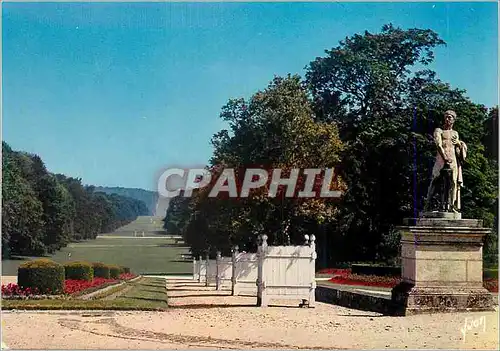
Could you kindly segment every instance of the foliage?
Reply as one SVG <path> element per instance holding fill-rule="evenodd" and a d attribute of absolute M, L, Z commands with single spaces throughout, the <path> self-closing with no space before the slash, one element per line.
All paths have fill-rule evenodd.
<path fill-rule="evenodd" d="M 81 280 L 92 281 L 94 276 L 94 272 L 92 264 L 85 262 L 79 262 L 75 261 L 75 262 L 66 263 L 64 266 L 65 270 L 65 278 L 68 279 Z"/>
<path fill-rule="evenodd" d="M 388 23 L 379 33 L 364 32 L 347 38 L 308 65 L 304 83 L 298 76 L 276 77 L 266 90 L 257 92 L 249 100 L 231 99 L 222 109 L 221 118 L 229 124 L 229 130 L 222 130 L 213 137 L 214 154 L 207 168 L 215 179 L 221 177 L 223 168 L 234 168 L 238 178 L 247 167 L 285 169 L 285 174 L 292 167 L 335 167 L 339 172 L 338 185 L 345 191 L 340 203 L 315 199 L 304 201 L 282 197 L 282 188 L 275 198 L 266 197 L 265 189 L 256 190 L 245 199 L 209 198 L 210 186 L 199 190 L 190 198 L 179 197 L 174 199 L 165 219 L 165 229 L 183 235 L 194 255 L 215 254 L 216 249 L 227 255 L 231 245 L 239 245 L 241 250 L 252 251 L 257 247 L 256 234 L 266 233 L 273 244 L 298 242 L 304 234 L 316 233 L 319 247 L 327 247 L 317 253 L 322 262 L 382 261 L 388 264 L 398 264 L 399 232 L 396 227 L 406 217 L 416 217 L 422 209 L 436 152 L 432 134 L 435 128 L 441 126 L 444 111 L 454 109 L 458 115 L 455 128 L 468 146 L 468 156 L 463 170 L 462 209 L 464 218 L 481 218 L 485 225 L 496 227 L 498 219 L 498 125 L 498 108 L 488 109 L 470 100 L 465 91 L 453 88 L 427 67 L 434 60 L 434 49 L 446 44 L 434 31 L 427 29 L 399 29 Z M 486 238 L 485 257 L 487 264 L 494 265 L 498 258 L 497 233 L 496 229 Z"/>
<path fill-rule="evenodd" d="M 140 215 L 154 215 L 156 210 L 156 205 L 158 201 L 158 194 L 155 192 L 142 189 L 133 188 L 113 187 L 103 187 L 99 186 L 95 188 L 95 192 L 100 192 L 104 193 L 108 195 L 114 194 L 123 197 L 138 200 L 136 203 L 143 207 L 140 210 L 142 214 Z"/>
<path fill-rule="evenodd" d="M 109 279 L 110 277 L 110 266 L 100 262 L 94 262 L 92 264 L 94 275 L 94 277 L 104 278 Z"/>
<path fill-rule="evenodd" d="M 326 56 L 317 58 L 307 68 L 306 81 L 313 97 L 315 114 L 319 121 L 331 121 L 339 124 L 341 137 L 346 146 L 342 155 L 341 173 L 347 184 L 347 190 L 339 207 L 337 224 L 331 227 L 335 237 L 334 255 L 337 260 L 392 260 L 397 254 L 398 237 L 394 226 L 401 224 L 403 217 L 416 217 L 422 207 L 429 183 L 431 170 L 436 152 L 431 136 L 434 129 L 441 125 L 444 111 L 454 109 L 458 115 L 455 128 L 468 146 L 468 159 L 464 167 L 464 187 L 462 191 L 463 217 L 483 219 L 487 226 L 492 226 L 498 192 L 497 181 L 497 167 L 485 153 L 483 141 L 489 135 L 484 127 L 488 122 L 488 109 L 469 100 L 463 91 L 451 87 L 437 78 L 434 72 L 422 68 L 432 62 L 434 47 L 445 44 L 434 31 L 418 29 L 403 30 L 386 24 L 380 33 L 357 34 L 341 42 L 339 46 L 326 51 Z"/>
<path fill-rule="evenodd" d="M 342 147 L 335 124 L 315 122 L 312 116 L 311 102 L 298 76 L 283 77 L 275 77 L 266 89 L 253 95 L 248 102 L 243 99 L 231 100 L 222 108 L 221 118 L 230 124 L 230 131 L 224 130 L 214 136 L 212 140 L 215 151 L 209 167 L 212 183 L 196 192 L 193 198 L 186 200 L 182 197 L 174 198 L 172 202 L 174 207 L 167 215 L 165 223 L 167 228 L 181 231 L 185 240 L 190 246 L 194 255 L 204 254 L 207 249 L 212 257 L 216 249 L 227 255 L 232 245 L 238 244 L 242 250 L 256 250 L 256 234 L 267 233 L 270 243 L 279 244 L 303 241 L 303 234 L 333 217 L 336 202 L 327 198 L 311 198 L 285 197 L 286 188 L 280 186 L 275 197 L 266 196 L 270 185 L 271 172 L 267 184 L 259 189 L 251 190 L 247 198 L 228 198 L 227 193 L 214 197 L 208 197 L 214 185 L 225 176 L 224 169 L 231 168 L 235 170 L 239 190 L 247 168 L 262 168 L 270 171 L 278 168 L 282 170 L 281 178 L 289 177 L 291 168 L 335 168 L 338 164 Z M 302 190 L 305 175 L 299 172 L 298 190 Z M 335 179 L 331 182 L 341 188 L 341 179 Z M 322 183 L 316 182 L 316 190 Z"/>
<path fill-rule="evenodd" d="M 18 285 L 24 289 L 29 288 L 33 289 L 35 288 L 42 293 L 55 294 L 63 293 L 65 276 L 64 266 L 48 259 L 38 259 L 36 260 L 29 261 L 21 265 L 18 270 Z"/>
<path fill-rule="evenodd" d="M 2 145 L 2 249 L 2 257 L 14 253 L 22 254 L 37 253 L 43 253 L 44 248 L 43 241 L 43 229 L 44 225 L 42 204 L 37 197 L 35 192 L 23 175 L 21 171 L 21 159 L 26 160 L 25 155 L 15 154 L 7 144 L 3 142 Z"/>
<path fill-rule="evenodd" d="M 188 222 L 190 217 L 189 207 L 191 199 L 183 196 L 184 194 L 181 189 L 181 194 L 177 196 L 172 198 L 169 203 L 164 220 L 163 228 L 170 234 L 182 234 Z"/>
<path fill-rule="evenodd" d="M 130 268 L 129 267 L 121 266 L 120 265 L 121 269 L 121 273 L 126 274 L 130 274 L 131 272 Z"/>
<path fill-rule="evenodd" d="M 109 265 L 110 278 L 113 279 L 118 279 L 121 273 L 121 270 L 119 266 L 115 265 Z"/>
<path fill-rule="evenodd" d="M 13 151 L 7 143 L 2 142 L 2 201 L 2 254 L 4 258 L 13 255 L 38 255 L 51 254 L 65 246 L 72 241 L 95 238 L 97 234 L 111 231 L 134 220 L 137 216 L 147 214 L 147 209 L 143 202 L 118 195 L 109 195 L 95 192 L 93 187 L 82 185 L 81 180 L 48 172 L 39 156 L 18 151 Z"/>

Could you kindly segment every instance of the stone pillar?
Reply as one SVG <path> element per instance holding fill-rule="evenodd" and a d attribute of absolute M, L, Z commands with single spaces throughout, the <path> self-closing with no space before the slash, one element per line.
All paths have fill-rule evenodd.
<path fill-rule="evenodd" d="M 482 221 L 474 219 L 462 219 L 459 213 L 431 212 L 422 214 L 420 218 L 405 219 L 405 226 L 401 227 L 401 246 L 402 282 L 392 290 L 392 301 L 396 314 L 405 315 L 424 313 L 470 311 L 485 311 L 493 309 L 493 296 L 483 287 L 482 250 L 485 236 L 489 233 L 490 229 L 482 227 Z"/>

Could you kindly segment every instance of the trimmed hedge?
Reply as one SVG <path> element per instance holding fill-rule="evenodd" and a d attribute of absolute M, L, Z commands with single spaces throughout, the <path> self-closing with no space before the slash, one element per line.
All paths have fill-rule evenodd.
<path fill-rule="evenodd" d="M 114 279 L 118 279 L 121 273 L 121 269 L 120 266 L 114 265 L 109 265 L 110 278 Z"/>
<path fill-rule="evenodd" d="M 42 258 L 44 259 L 37 259 L 26 262 L 19 266 L 18 271 L 18 285 L 24 288 L 38 288 L 39 291 L 46 294 L 62 294 L 64 290 L 65 270 L 64 266 L 49 259 Z"/>
<path fill-rule="evenodd" d="M 131 271 L 129 267 L 121 266 L 121 273 L 127 273 L 125 274 L 131 273 Z"/>
<path fill-rule="evenodd" d="M 95 262 L 93 263 L 92 264 L 94 273 L 94 277 L 98 277 L 110 279 L 110 267 L 107 265 L 100 262 Z"/>
<path fill-rule="evenodd" d="M 499 276 L 498 269 L 489 269 L 485 268 L 483 271 L 483 279 L 498 279 Z"/>
<path fill-rule="evenodd" d="M 88 281 L 92 281 L 94 276 L 94 272 L 92 264 L 87 262 L 81 262 L 75 261 L 77 262 L 72 262 L 64 264 L 65 271 L 65 275 L 66 279 L 84 280 Z"/>

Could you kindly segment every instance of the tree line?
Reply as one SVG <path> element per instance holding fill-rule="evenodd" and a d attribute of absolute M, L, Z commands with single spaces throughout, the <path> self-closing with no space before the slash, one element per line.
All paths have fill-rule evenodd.
<path fill-rule="evenodd" d="M 88 239 L 95 239 L 99 233 L 110 232 L 134 220 L 140 215 L 148 215 L 148 209 L 143 202 L 119 195 L 96 192 L 94 186 L 84 186 L 80 178 L 74 178 L 61 174 L 53 174 L 47 170 L 42 160 L 38 155 L 14 150 L 6 143 L 2 141 L 2 258 L 14 255 L 43 255 L 53 253 L 71 242 Z"/>
<path fill-rule="evenodd" d="M 434 49 L 446 44 L 434 31 L 427 29 L 401 29 L 388 24 L 377 33 L 364 32 L 346 38 L 307 65 L 305 77 L 294 75 L 275 77 L 267 87 L 247 99 L 231 99 L 222 109 L 220 117 L 229 124 L 229 129 L 218 132 L 212 139 L 214 153 L 207 168 L 216 176 L 223 167 L 241 168 L 258 165 L 281 169 L 329 167 L 336 168 L 344 191 L 341 200 L 323 199 L 298 200 L 281 196 L 270 198 L 256 190 L 246 199 L 209 198 L 206 189 L 201 189 L 189 198 L 181 196 L 172 199 L 164 220 L 167 231 L 181 233 L 195 255 L 203 254 L 208 250 L 211 256 L 218 249 L 227 254 L 233 244 L 248 252 L 256 249 L 258 234 L 267 233 L 271 244 L 302 243 L 303 234 L 315 234 L 317 238 L 318 261 L 320 265 L 357 261 L 378 261 L 394 263 L 398 256 L 399 234 L 397 228 L 405 217 L 416 217 L 423 207 L 436 152 L 432 135 L 434 128 L 442 126 L 444 110 L 454 109 L 458 116 L 454 127 L 469 147 L 463 177 L 465 186 L 462 191 L 463 217 L 482 219 L 485 226 L 495 228 L 486 240 L 485 260 L 497 261 L 498 179 L 498 106 L 488 107 L 471 101 L 464 90 L 453 88 L 428 67 L 434 61 Z"/>

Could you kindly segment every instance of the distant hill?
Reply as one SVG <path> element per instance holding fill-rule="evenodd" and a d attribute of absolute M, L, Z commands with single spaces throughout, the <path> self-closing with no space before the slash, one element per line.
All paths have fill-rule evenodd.
<path fill-rule="evenodd" d="M 99 187 L 95 187 L 95 191 L 99 191 L 108 194 L 116 194 L 129 197 L 135 199 L 142 201 L 145 203 L 150 213 L 150 215 L 155 216 L 164 217 L 168 206 L 168 200 L 166 203 L 163 199 L 159 205 L 158 200 L 159 197 L 157 192 L 136 188 L 110 187 Z"/>

